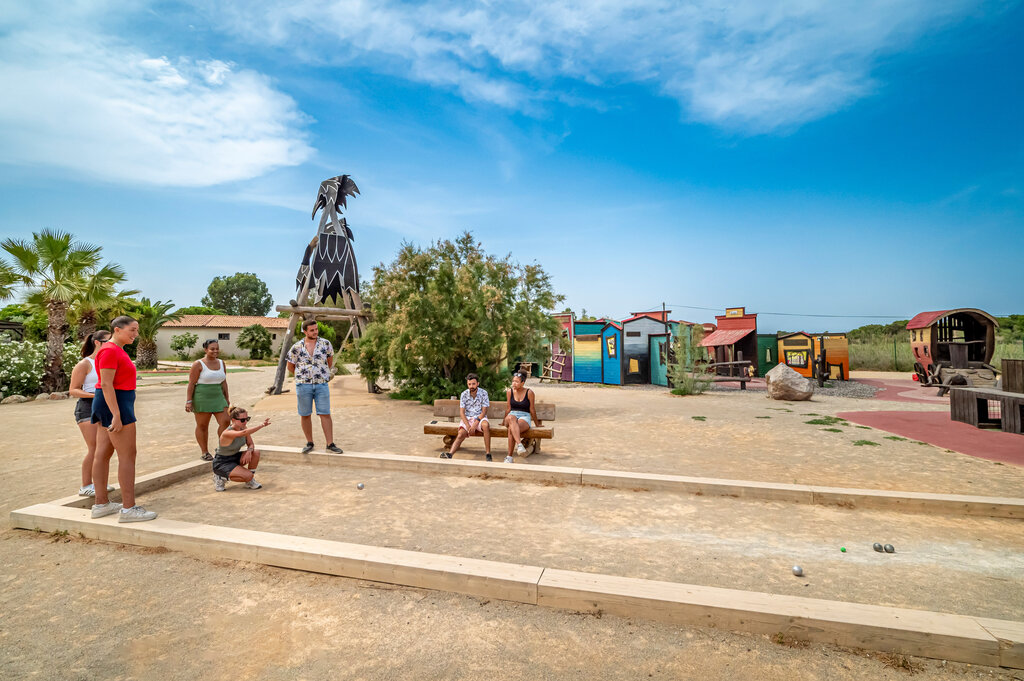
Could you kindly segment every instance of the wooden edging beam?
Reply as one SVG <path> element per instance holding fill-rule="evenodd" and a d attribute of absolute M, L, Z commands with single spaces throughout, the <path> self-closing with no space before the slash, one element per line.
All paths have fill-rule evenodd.
<path fill-rule="evenodd" d="M 374 453 L 331 454 L 324 452 L 301 453 L 298 448 L 260 445 L 265 459 L 339 466 L 479 477 L 501 478 L 527 482 L 551 482 L 612 488 L 718 496 L 864 509 L 1024 519 L 1024 499 L 832 487 L 750 481 L 524 464 L 508 464 L 458 459 L 437 459 L 415 456 Z"/>
<path fill-rule="evenodd" d="M 110 517 L 92 519 L 85 509 L 49 504 L 40 504 L 10 512 L 14 527 L 51 532 L 68 531 L 93 539 L 181 551 L 209 558 L 224 558 L 412 587 L 425 588 L 577 611 L 600 611 L 627 617 L 647 618 L 677 624 L 709 626 L 758 634 L 781 634 L 797 639 L 992 666 L 1024 667 L 1024 623 L 951 614 L 586 573 L 222 527 L 159 518 L 150 522 L 125 525 Z"/>

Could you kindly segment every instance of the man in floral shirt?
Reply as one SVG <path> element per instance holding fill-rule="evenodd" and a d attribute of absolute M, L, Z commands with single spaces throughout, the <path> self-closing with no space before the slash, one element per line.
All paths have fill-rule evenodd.
<path fill-rule="evenodd" d="M 460 397 L 460 424 L 458 432 L 449 452 L 441 454 L 441 458 L 451 459 L 466 438 L 478 430 L 483 435 L 485 450 L 485 457 L 487 461 L 492 461 L 492 456 L 490 450 L 491 438 L 487 413 L 489 405 L 489 397 L 487 391 L 479 387 L 479 379 L 477 374 L 471 373 L 467 375 L 467 390 L 463 391 Z"/>
<path fill-rule="evenodd" d="M 327 444 L 327 451 L 341 454 L 343 450 L 333 442 L 333 423 L 330 410 L 330 399 L 328 383 L 331 379 L 333 363 L 333 349 L 329 341 L 318 337 L 318 326 L 316 320 L 308 319 L 301 324 L 305 337 L 294 344 L 290 349 L 287 356 L 288 373 L 295 375 L 296 389 L 301 426 L 307 441 L 301 453 L 309 453 L 314 447 L 312 431 L 312 413 L 314 401 Z"/>

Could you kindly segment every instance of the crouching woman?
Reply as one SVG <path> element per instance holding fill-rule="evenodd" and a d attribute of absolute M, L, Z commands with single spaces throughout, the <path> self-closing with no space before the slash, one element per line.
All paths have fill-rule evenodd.
<path fill-rule="evenodd" d="M 259 464 L 260 452 L 254 446 L 252 434 L 270 425 L 269 417 L 261 424 L 249 427 L 250 418 L 244 408 L 234 407 L 229 412 L 230 424 L 219 437 L 219 444 L 212 465 L 214 476 L 215 491 L 220 492 L 225 491 L 225 485 L 228 480 L 244 483 L 248 489 L 259 489 L 263 486 L 254 479 L 254 472 Z"/>

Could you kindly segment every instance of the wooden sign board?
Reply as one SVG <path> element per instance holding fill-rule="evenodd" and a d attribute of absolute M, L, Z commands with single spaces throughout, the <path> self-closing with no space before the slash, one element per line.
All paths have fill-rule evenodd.
<path fill-rule="evenodd" d="M 741 317 L 745 315 L 745 307 L 739 307 L 735 308 L 727 308 L 725 317 Z"/>

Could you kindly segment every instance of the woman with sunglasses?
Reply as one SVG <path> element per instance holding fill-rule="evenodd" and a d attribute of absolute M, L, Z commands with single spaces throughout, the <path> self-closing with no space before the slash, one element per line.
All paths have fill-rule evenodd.
<path fill-rule="evenodd" d="M 82 347 L 81 354 L 82 359 L 77 363 L 71 373 L 69 395 L 78 398 L 74 412 L 74 416 L 87 447 L 87 453 L 81 464 L 81 477 L 82 483 L 78 495 L 86 497 L 95 497 L 95 490 L 92 481 L 94 456 L 96 448 L 97 429 L 96 424 L 92 423 L 92 405 L 99 377 L 95 364 L 95 359 L 103 344 L 109 340 L 110 332 L 102 328 L 87 337 Z M 108 491 L 113 491 L 113 486 L 108 486 Z"/>
<path fill-rule="evenodd" d="M 270 425 L 269 417 L 261 424 L 249 427 L 248 423 L 251 419 L 244 408 L 234 407 L 229 412 L 231 423 L 220 436 L 219 443 L 212 465 L 214 476 L 215 491 L 224 492 L 227 480 L 244 483 L 248 489 L 259 489 L 263 486 L 254 479 L 254 472 L 258 465 L 261 453 L 255 448 L 251 435 L 256 432 Z"/>
<path fill-rule="evenodd" d="M 229 425 L 228 406 L 230 402 L 224 361 L 219 359 L 219 342 L 212 338 L 203 343 L 204 357 L 194 362 L 191 368 L 184 411 L 193 413 L 196 421 L 195 436 L 200 448 L 200 458 L 211 462 L 214 458 L 208 451 L 210 418 L 215 417 L 218 425 L 217 432 L 219 437 Z"/>

